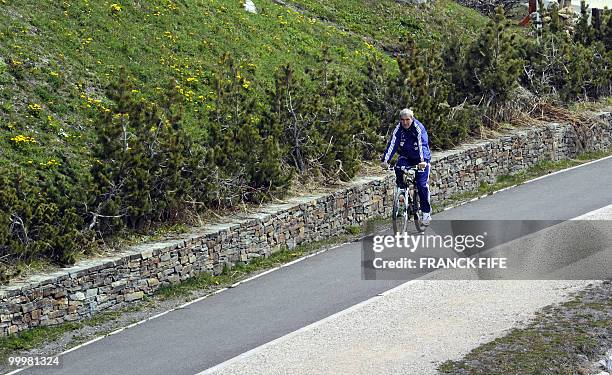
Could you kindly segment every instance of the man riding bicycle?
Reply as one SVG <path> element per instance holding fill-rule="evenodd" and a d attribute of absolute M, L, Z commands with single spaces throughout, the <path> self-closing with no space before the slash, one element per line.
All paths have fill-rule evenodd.
<path fill-rule="evenodd" d="M 398 151 L 399 157 L 395 166 L 396 182 L 397 186 L 401 189 L 406 189 L 407 187 L 403 180 L 403 171 L 399 168 L 417 166 L 420 172 L 416 174 L 416 183 L 421 204 L 421 210 L 423 214 L 422 223 L 428 226 L 431 220 L 431 211 L 429 189 L 429 174 L 431 155 L 428 143 L 428 136 L 424 125 L 414 118 L 413 110 L 405 108 L 400 111 L 400 120 L 394 131 L 382 157 L 381 167 L 386 168 L 390 167 L 388 163 Z"/>

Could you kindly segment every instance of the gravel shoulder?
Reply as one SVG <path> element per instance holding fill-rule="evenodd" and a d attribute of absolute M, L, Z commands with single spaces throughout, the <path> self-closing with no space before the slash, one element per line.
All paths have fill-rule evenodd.
<path fill-rule="evenodd" d="M 452 375 L 479 374 L 575 374 L 585 375 L 598 374 L 605 370 L 605 359 L 612 355 L 612 282 L 606 281 L 600 284 L 590 286 L 565 303 L 547 307 L 538 312 L 534 320 L 527 327 L 514 329 L 505 336 L 475 349 L 460 360 L 445 362 L 439 367 L 440 373 Z"/>
<path fill-rule="evenodd" d="M 439 364 L 450 359 L 458 360 L 475 348 L 505 335 L 513 329 L 526 326 L 536 315 L 539 310 L 549 305 L 564 302 L 574 294 L 590 285 L 598 285 L 597 281 L 466 280 L 415 280 L 402 285 L 380 296 L 255 349 L 205 372 L 217 374 L 370 374 L 374 373 L 397 374 L 437 374 Z"/>

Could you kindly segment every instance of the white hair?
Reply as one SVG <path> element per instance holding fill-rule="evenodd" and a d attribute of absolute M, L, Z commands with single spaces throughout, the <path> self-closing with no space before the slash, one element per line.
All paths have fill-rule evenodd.
<path fill-rule="evenodd" d="M 405 108 L 401 110 L 399 114 L 400 118 L 405 117 L 410 117 L 411 119 L 414 118 L 414 114 L 412 110 L 407 108 Z"/>

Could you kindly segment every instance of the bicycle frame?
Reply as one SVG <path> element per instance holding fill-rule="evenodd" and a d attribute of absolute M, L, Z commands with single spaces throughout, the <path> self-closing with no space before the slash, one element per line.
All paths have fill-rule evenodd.
<path fill-rule="evenodd" d="M 399 168 L 402 172 L 402 178 L 407 188 L 403 189 L 396 186 L 394 192 L 393 210 L 392 215 L 394 233 L 407 233 L 408 222 L 413 219 L 417 232 L 422 233 L 423 230 L 421 222 L 422 216 L 420 209 L 418 194 L 418 188 L 416 182 L 416 173 L 422 173 L 416 166 L 411 167 L 405 167 Z"/>

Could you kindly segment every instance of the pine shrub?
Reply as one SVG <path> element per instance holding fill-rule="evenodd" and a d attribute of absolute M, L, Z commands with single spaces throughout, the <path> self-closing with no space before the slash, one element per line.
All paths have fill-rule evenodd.
<path fill-rule="evenodd" d="M 468 51 L 466 59 L 466 88 L 476 99 L 487 107 L 500 105 L 507 101 L 511 92 L 516 86 L 521 69 L 521 61 L 517 56 L 515 36 L 509 29 L 509 23 L 506 18 L 502 7 L 498 7 L 494 19 L 490 21 L 485 29 L 472 45 Z"/>
<path fill-rule="evenodd" d="M 185 193 L 186 182 L 182 177 L 186 163 L 184 159 L 188 145 L 187 137 L 181 127 L 180 103 L 176 94 L 169 92 L 167 98 L 159 104 L 135 98 L 125 72 L 120 79 L 108 89 L 108 98 L 114 102 L 113 108 L 101 117 L 96 128 L 97 136 L 97 144 L 93 151 L 91 174 L 93 183 L 90 195 L 89 229 L 97 228 L 103 235 L 125 226 L 134 229 L 144 229 L 154 222 L 176 215 L 180 210 Z"/>

